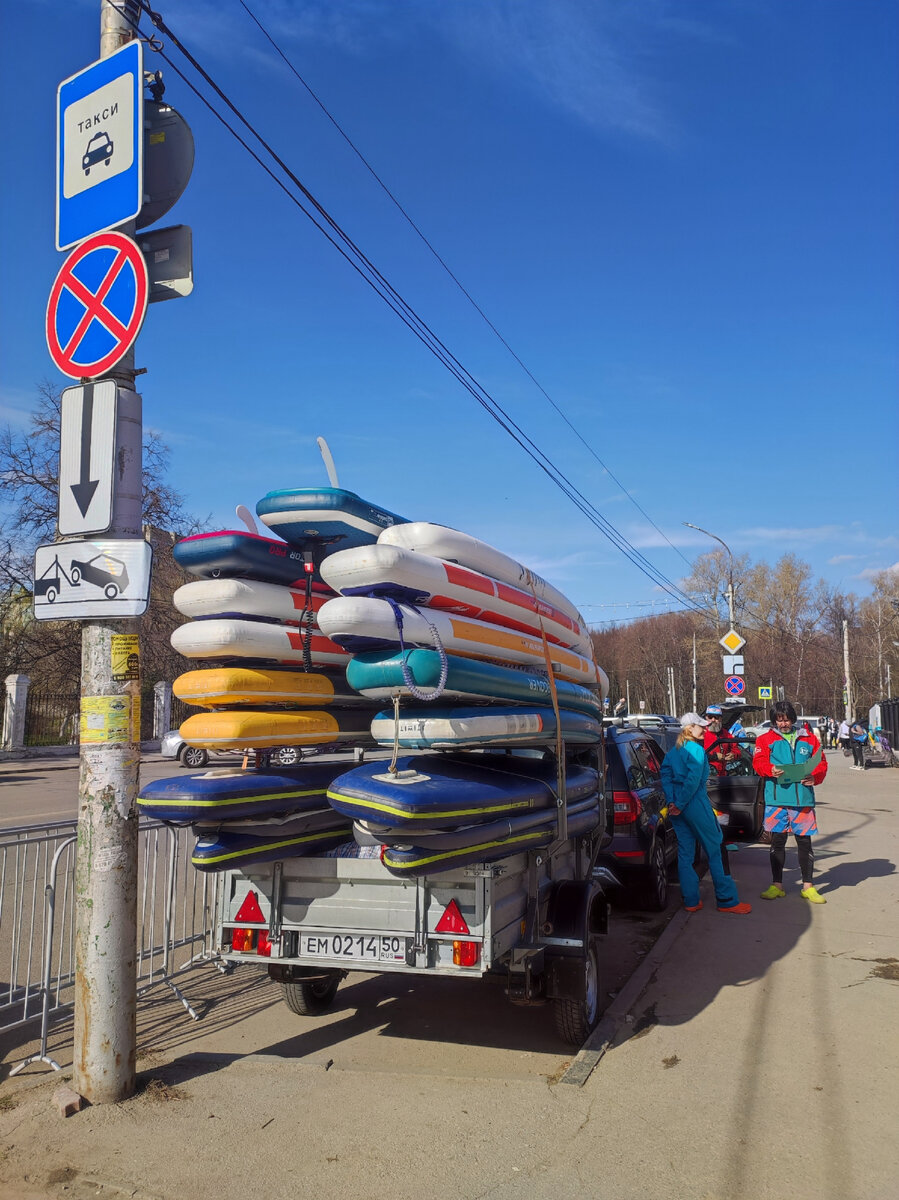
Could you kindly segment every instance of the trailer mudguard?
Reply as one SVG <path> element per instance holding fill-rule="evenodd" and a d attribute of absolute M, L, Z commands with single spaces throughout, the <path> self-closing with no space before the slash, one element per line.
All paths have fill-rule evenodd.
<path fill-rule="evenodd" d="M 582 881 L 570 880 L 559 881 L 553 886 L 539 933 L 541 942 L 553 954 L 581 956 L 590 938 L 608 932 L 608 905 L 601 885 L 592 879 Z"/>

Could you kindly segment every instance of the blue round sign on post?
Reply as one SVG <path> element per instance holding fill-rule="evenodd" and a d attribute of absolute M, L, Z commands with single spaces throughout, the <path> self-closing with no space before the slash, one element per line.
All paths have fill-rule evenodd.
<path fill-rule="evenodd" d="M 148 270 L 141 250 L 133 240 L 117 232 L 98 233 L 79 244 L 66 259 L 51 289 L 46 318 L 46 338 L 51 357 L 61 372 L 75 379 L 100 377 L 121 359 L 136 339 L 146 314 L 149 294 Z"/>
<path fill-rule="evenodd" d="M 731 675 L 725 679 L 725 689 L 729 696 L 739 696 L 743 694 L 745 689 L 744 681 L 740 676 Z"/>

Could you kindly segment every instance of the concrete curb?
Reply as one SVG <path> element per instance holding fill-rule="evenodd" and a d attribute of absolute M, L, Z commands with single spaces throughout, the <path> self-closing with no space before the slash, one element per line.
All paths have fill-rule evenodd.
<path fill-rule="evenodd" d="M 599 1023 L 567 1070 L 559 1079 L 559 1083 L 583 1086 L 617 1036 L 620 1026 L 624 1022 L 639 998 L 650 984 L 655 973 L 682 933 L 691 915 L 681 908 L 669 922 L 661 936 L 627 981 L 613 1002 L 609 1005 Z"/>

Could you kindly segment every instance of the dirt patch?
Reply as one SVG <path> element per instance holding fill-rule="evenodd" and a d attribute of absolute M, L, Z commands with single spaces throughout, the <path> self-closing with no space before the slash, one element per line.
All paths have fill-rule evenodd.
<path fill-rule="evenodd" d="M 676 1054 L 667 1057 L 662 1060 L 663 1067 L 666 1069 L 670 1069 L 678 1065 L 681 1060 Z"/>
<path fill-rule="evenodd" d="M 9 1112 L 15 1109 L 18 1105 L 18 1101 L 13 1096 L 4 1096 L 0 1098 L 0 1113 L 5 1112 Z"/>
<path fill-rule="evenodd" d="M 138 1081 L 138 1095 L 154 1103 L 161 1103 L 189 1099 L 190 1095 L 186 1090 L 175 1085 L 169 1084 L 160 1078 L 152 1077 L 144 1081 Z"/>

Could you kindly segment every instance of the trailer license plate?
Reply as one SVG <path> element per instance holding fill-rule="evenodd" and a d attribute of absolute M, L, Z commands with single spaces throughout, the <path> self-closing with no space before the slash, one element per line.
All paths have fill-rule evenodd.
<path fill-rule="evenodd" d="M 395 936 L 342 934 L 334 933 L 303 934 L 301 940 L 301 955 L 309 957 L 321 957 L 366 962 L 405 962 L 405 938 Z"/>

